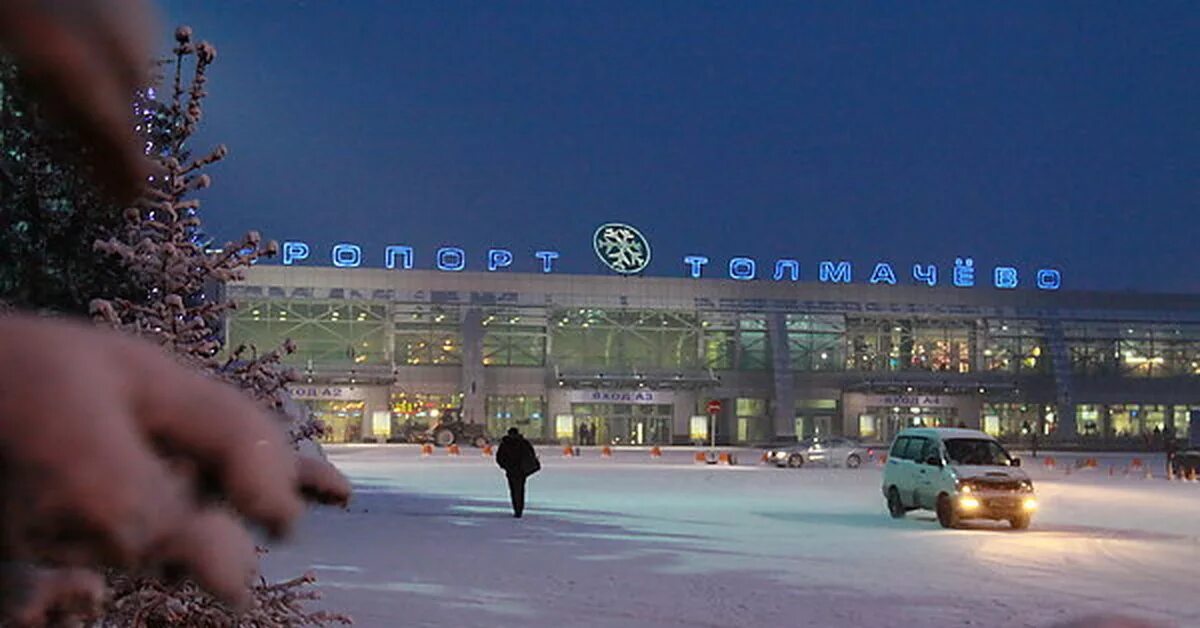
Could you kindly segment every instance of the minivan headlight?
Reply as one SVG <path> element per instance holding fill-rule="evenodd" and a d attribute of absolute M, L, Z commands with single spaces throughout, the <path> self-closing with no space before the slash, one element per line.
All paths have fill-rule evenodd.
<path fill-rule="evenodd" d="M 1020 487 L 1022 491 L 1027 492 L 1033 492 L 1033 483 L 1029 480 L 1022 480 L 1020 483 Z"/>

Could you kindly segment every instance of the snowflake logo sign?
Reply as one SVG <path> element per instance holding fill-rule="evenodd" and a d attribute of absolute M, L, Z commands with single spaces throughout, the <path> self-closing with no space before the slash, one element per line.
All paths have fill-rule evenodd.
<path fill-rule="evenodd" d="M 648 266 L 651 256 L 650 244 L 643 234 L 634 227 L 623 223 L 606 223 L 597 228 L 593 237 L 594 249 L 598 257 L 608 268 L 617 273 L 626 275 L 640 273 Z"/>

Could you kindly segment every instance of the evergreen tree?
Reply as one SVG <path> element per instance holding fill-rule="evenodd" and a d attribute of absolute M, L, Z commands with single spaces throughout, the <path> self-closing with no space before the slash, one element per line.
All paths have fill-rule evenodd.
<path fill-rule="evenodd" d="M 18 70 L 10 60 L 0 57 L 0 300 L 20 308 L 84 314 L 91 300 L 102 295 L 130 297 L 136 292 L 123 270 L 107 264 L 99 264 L 91 243 L 112 236 L 121 222 L 121 212 L 99 192 L 82 159 L 78 162 L 62 158 L 64 145 L 78 145 L 70 136 L 47 122 L 20 79 Z"/>
<path fill-rule="evenodd" d="M 293 350 L 291 343 L 259 355 L 254 347 L 239 347 L 223 354 L 221 320 L 235 304 L 211 298 L 223 283 L 241 278 L 243 270 L 262 256 L 274 255 L 277 246 L 253 232 L 215 252 L 208 249 L 192 193 L 212 183 L 204 169 L 225 156 L 224 145 L 194 158 L 188 144 L 202 116 L 208 68 L 217 54 L 208 42 L 194 42 L 190 28 L 178 28 L 172 59 L 158 66 L 171 76 L 159 78 L 159 85 L 136 95 L 131 102 L 147 155 L 157 166 L 138 202 L 123 210 L 109 202 L 90 177 L 86 166 L 57 157 L 68 151 L 54 150 L 79 143 L 47 123 L 24 92 L 17 68 L 0 58 L 0 304 L 42 311 L 90 314 L 99 322 L 154 341 L 184 361 L 236 385 L 278 411 L 284 408 L 286 384 L 295 374 L 281 366 L 282 355 Z M 342 615 L 304 609 L 304 603 L 318 596 L 309 586 L 315 579 L 311 573 L 278 584 L 261 580 L 254 588 L 253 608 L 237 615 L 188 580 L 167 582 L 150 574 L 129 574 L 114 570 L 107 574 L 112 597 L 99 626 L 164 626 L 176 624 L 222 626 L 319 626 L 350 621 Z M 304 413 L 292 414 L 289 427 L 295 442 L 320 434 L 321 426 Z"/>

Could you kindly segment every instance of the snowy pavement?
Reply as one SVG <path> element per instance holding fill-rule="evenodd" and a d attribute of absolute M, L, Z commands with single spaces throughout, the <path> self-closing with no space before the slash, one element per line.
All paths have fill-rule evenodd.
<path fill-rule="evenodd" d="M 1154 480 L 1101 467 L 1072 473 L 1030 465 L 1042 506 L 1029 531 L 1010 531 L 1005 524 L 980 523 L 963 530 L 941 530 L 931 513 L 917 512 L 895 521 L 885 513 L 878 468 L 784 470 L 757 465 L 723 466 L 694 465 L 685 451 L 652 462 L 645 452 L 618 451 L 612 459 L 564 459 L 554 451 L 540 451 L 545 469 L 529 481 L 529 507 L 523 520 L 511 518 L 502 473 L 472 448 L 459 457 L 421 457 L 413 447 L 332 447 L 329 457 L 355 481 L 357 493 L 349 512 L 323 509 L 311 511 L 292 542 L 272 550 L 265 567 L 274 578 L 315 570 L 328 608 L 351 614 L 359 626 L 554 626 L 1043 626 L 1097 612 L 1119 612 L 1173 626 L 1200 626 L 1200 484 L 1162 481 L 1159 460 Z"/>

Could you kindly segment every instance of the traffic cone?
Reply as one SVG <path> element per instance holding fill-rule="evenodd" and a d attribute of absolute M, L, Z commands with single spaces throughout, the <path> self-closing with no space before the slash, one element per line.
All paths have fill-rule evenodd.
<path fill-rule="evenodd" d="M 482 456 L 493 456 L 493 449 L 491 444 L 486 444 L 482 449 Z"/>
<path fill-rule="evenodd" d="M 433 451 L 433 446 L 427 443 L 422 445 L 421 452 L 421 456 L 426 457 L 432 455 Z"/>
<path fill-rule="evenodd" d="M 456 444 L 452 444 L 447 447 L 447 454 L 450 456 L 459 456 L 461 452 L 459 446 Z"/>
<path fill-rule="evenodd" d="M 694 462 L 699 463 L 707 463 L 705 452 L 699 451 L 694 454 Z"/>
<path fill-rule="evenodd" d="M 610 446 L 604 446 L 601 451 L 601 456 L 604 458 L 612 458 L 613 452 Z"/>
<path fill-rule="evenodd" d="M 658 446 L 653 446 L 650 450 L 650 454 L 651 458 L 662 458 L 662 449 Z"/>
<path fill-rule="evenodd" d="M 564 446 L 562 452 L 562 457 L 571 457 L 575 455 L 575 450 L 570 446 Z"/>

